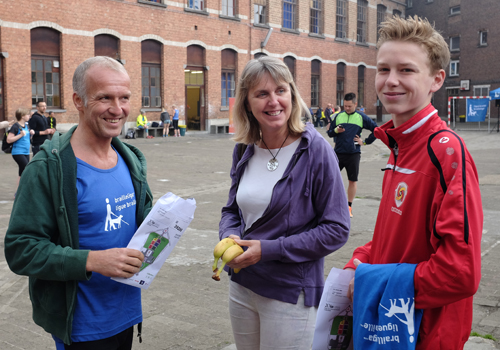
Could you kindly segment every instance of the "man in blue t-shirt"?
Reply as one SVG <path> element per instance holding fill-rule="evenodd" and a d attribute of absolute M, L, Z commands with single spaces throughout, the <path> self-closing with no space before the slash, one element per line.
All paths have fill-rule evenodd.
<path fill-rule="evenodd" d="M 152 207 L 152 195 L 146 180 L 145 158 L 136 147 L 123 143 L 117 138 L 126 122 L 130 109 L 130 78 L 122 65 L 111 58 L 99 56 L 88 59 L 77 67 L 73 79 L 73 101 L 79 113 L 79 124 L 63 135 L 55 134 L 52 140 L 42 145 L 36 161 L 29 163 L 23 174 L 5 240 L 5 255 L 11 269 L 16 273 L 30 276 L 30 295 L 32 302 L 34 321 L 53 336 L 58 350 L 85 349 L 127 350 L 132 348 L 133 326 L 142 322 L 141 289 L 114 281 L 112 277 L 130 278 L 139 271 L 145 256 L 141 251 L 125 248 L 138 227 Z"/>

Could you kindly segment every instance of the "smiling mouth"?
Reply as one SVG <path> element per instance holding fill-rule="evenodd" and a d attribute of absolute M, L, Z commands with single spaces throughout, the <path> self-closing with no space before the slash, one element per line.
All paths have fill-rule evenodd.
<path fill-rule="evenodd" d="M 273 111 L 265 112 L 266 114 L 272 116 L 276 116 L 280 114 L 281 113 L 281 109 L 280 111 Z"/>
<path fill-rule="evenodd" d="M 398 96 L 406 94 L 404 93 L 391 92 L 388 92 L 384 93 L 384 95 L 389 96 Z"/>
<path fill-rule="evenodd" d="M 117 123 L 121 120 L 119 119 L 105 119 L 106 122 L 113 123 Z"/>

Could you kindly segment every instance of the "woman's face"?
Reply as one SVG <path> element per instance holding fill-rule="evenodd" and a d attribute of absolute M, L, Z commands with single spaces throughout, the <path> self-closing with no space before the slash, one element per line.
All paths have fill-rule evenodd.
<path fill-rule="evenodd" d="M 28 114 L 24 115 L 21 119 L 21 121 L 28 122 L 31 116 L 30 114 Z"/>
<path fill-rule="evenodd" d="M 250 89 L 247 96 L 247 107 L 252 113 L 258 121 L 261 130 L 263 134 L 273 134 L 283 132 L 287 129 L 287 123 L 292 111 L 292 97 L 290 84 L 284 82 L 276 84 L 270 74 L 266 73 L 262 78 L 257 85 Z"/>

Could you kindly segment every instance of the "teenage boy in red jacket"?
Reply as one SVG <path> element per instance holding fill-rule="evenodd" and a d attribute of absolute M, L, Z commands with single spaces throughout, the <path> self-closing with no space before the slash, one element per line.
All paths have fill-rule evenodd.
<path fill-rule="evenodd" d="M 472 298 L 479 286 L 481 270 L 481 240 L 483 217 L 478 177 L 475 165 L 462 139 L 446 126 L 431 103 L 432 94 L 440 89 L 445 79 L 445 71 L 450 59 L 449 49 L 443 38 L 428 21 L 415 17 L 406 20 L 398 17 L 392 18 L 382 25 L 378 43 L 376 89 L 379 98 L 393 119 L 374 131 L 376 137 L 386 143 L 392 152 L 385 170 L 382 189 L 382 198 L 372 241 L 354 251 L 353 257 L 346 267 L 355 269 L 361 263 L 379 264 L 402 263 L 417 264 L 414 276 L 415 308 L 424 310 L 417 341 L 416 350 L 462 349 L 470 334 L 472 321 Z M 349 292 L 351 299 L 355 288 L 352 280 Z"/>

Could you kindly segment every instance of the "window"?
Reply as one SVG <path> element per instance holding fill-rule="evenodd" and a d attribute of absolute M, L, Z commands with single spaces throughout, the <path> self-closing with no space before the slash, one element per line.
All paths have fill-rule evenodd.
<path fill-rule="evenodd" d="M 367 16 L 368 2 L 365 0 L 358 0 L 357 5 L 357 42 L 361 43 L 365 43 L 366 41 Z"/>
<path fill-rule="evenodd" d="M 61 107 L 60 80 L 60 61 L 59 57 L 60 47 L 60 32 L 50 28 L 41 27 L 32 29 L 30 33 L 31 39 L 31 73 L 32 95 L 32 104 L 34 107 L 38 101 L 45 101 L 48 107 Z"/>
<path fill-rule="evenodd" d="M 487 44 L 487 31 L 480 31 L 480 46 L 486 46 Z"/>
<path fill-rule="evenodd" d="M 339 106 L 343 106 L 344 98 L 344 88 L 345 66 L 347 66 L 343 63 L 338 63 L 337 66 L 337 82 L 336 86 L 337 90 L 337 100 L 336 104 Z"/>
<path fill-rule="evenodd" d="M 344 39 L 347 38 L 347 0 L 337 0 L 336 19 L 336 37 Z"/>
<path fill-rule="evenodd" d="M 460 6 L 453 6 L 455 7 L 451 7 L 450 10 L 450 15 L 453 15 L 460 14 Z"/>
<path fill-rule="evenodd" d="M 260 24 L 264 25 L 267 23 L 266 10 L 267 6 L 266 5 L 266 1 L 264 0 L 258 0 L 260 1 L 255 1 L 254 6 L 254 24 Z"/>
<path fill-rule="evenodd" d="M 322 1 L 320 0 L 311 0 L 310 17 L 310 33 L 319 34 L 323 33 L 322 32 Z"/>
<path fill-rule="evenodd" d="M 283 0 L 283 28 L 290 29 L 296 29 L 295 21 L 296 19 L 296 0 Z"/>
<path fill-rule="evenodd" d="M 459 62 L 458 60 L 456 61 L 451 61 L 450 64 L 450 70 L 449 75 L 452 76 L 458 76 L 459 74 Z"/>
<path fill-rule="evenodd" d="M 358 66 L 358 97 L 357 102 L 359 106 L 361 106 L 365 104 L 364 97 L 365 88 L 364 90 L 365 75 L 365 66 Z"/>
<path fill-rule="evenodd" d="M 407 6 L 408 8 L 412 8 L 413 6 L 413 0 L 407 0 Z"/>
<path fill-rule="evenodd" d="M 395 9 L 394 11 L 393 9 L 393 16 L 401 17 L 402 13 L 401 11 Z"/>
<path fill-rule="evenodd" d="M 142 84 L 142 107 L 147 107 L 158 108 L 162 106 L 161 101 L 161 55 L 162 45 L 160 42 L 153 40 L 146 40 L 141 43 L 141 54 L 142 66 L 141 70 Z"/>
<path fill-rule="evenodd" d="M 187 7 L 191 9 L 203 11 L 205 10 L 204 5 L 204 0 L 187 0 Z"/>
<path fill-rule="evenodd" d="M 95 56 L 106 56 L 118 60 L 120 59 L 119 46 L 119 39 L 115 36 L 104 34 L 94 36 L 94 42 Z"/>
<path fill-rule="evenodd" d="M 222 15 L 227 16 L 234 17 L 235 15 L 235 1 L 237 0 L 222 0 Z"/>
<path fill-rule="evenodd" d="M 264 56 L 268 56 L 264 53 L 262 52 L 258 52 L 254 54 L 254 59 L 257 59 Z"/>
<path fill-rule="evenodd" d="M 233 50 L 229 49 L 221 50 L 221 72 L 221 107 L 224 108 L 229 107 L 229 98 L 235 96 L 235 75 L 236 69 L 237 53 Z"/>
<path fill-rule="evenodd" d="M 294 57 L 288 56 L 284 58 L 284 62 L 287 66 L 293 77 L 293 78 L 295 82 L 296 77 L 295 73 L 295 69 L 296 61 Z"/>
<path fill-rule="evenodd" d="M 483 85 L 481 86 L 474 86 L 474 96 L 489 96 L 489 90 L 490 86 L 488 85 Z"/>
<path fill-rule="evenodd" d="M 320 105 L 319 97 L 320 95 L 320 80 L 321 62 L 318 60 L 313 60 L 311 63 L 311 106 L 314 107 L 319 107 Z"/>
<path fill-rule="evenodd" d="M 454 37 L 451 37 L 450 40 L 450 51 L 459 51 L 460 49 L 460 37 L 458 36 Z"/>
<path fill-rule="evenodd" d="M 379 31 L 381 27 L 382 22 L 384 22 L 385 21 L 387 8 L 383 5 L 377 5 L 377 42 L 380 36 Z"/>

